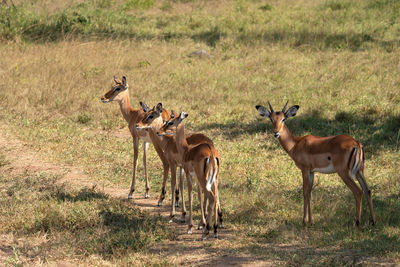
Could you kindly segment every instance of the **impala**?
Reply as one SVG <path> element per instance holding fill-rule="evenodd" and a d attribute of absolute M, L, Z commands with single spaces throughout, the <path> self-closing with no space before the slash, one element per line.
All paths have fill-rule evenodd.
<path fill-rule="evenodd" d="M 171 158 L 167 158 L 168 153 L 165 153 L 166 149 L 160 141 L 152 136 L 152 132 L 147 131 L 151 128 L 156 131 L 163 126 L 165 122 L 162 116 L 162 111 L 164 110 L 162 107 L 162 103 L 158 103 L 158 105 L 152 109 L 148 108 L 146 104 L 140 102 L 144 111 L 146 111 L 145 116 L 136 125 L 136 130 L 141 132 L 142 131 L 146 131 L 149 135 L 152 142 L 154 146 L 158 148 L 158 152 L 160 150 L 169 165 L 164 166 L 164 173 L 161 194 L 158 202 L 158 206 L 161 206 L 163 201 L 165 197 L 166 191 L 165 189 L 168 176 L 168 171 L 171 166 L 171 175 L 176 178 L 176 165 L 174 169 L 171 163 Z M 177 187 L 176 190 L 172 192 L 175 193 L 175 199 L 176 201 L 172 203 L 175 207 L 178 207 L 179 199 L 179 190 Z M 182 178 L 183 174 L 183 170 L 182 167 L 180 171 L 181 189 L 183 186 Z M 185 212 L 183 189 L 181 190 L 184 213 L 183 211 L 183 215 Z M 174 116 L 173 112 L 171 112 L 170 118 L 173 118 Z M 175 183 L 174 186 L 170 189 L 175 189 Z M 183 216 L 182 222 L 184 219 L 184 215 Z M 174 194 L 171 196 L 174 197 Z"/>
<path fill-rule="evenodd" d="M 121 112 L 124 118 L 128 122 L 128 126 L 133 139 L 134 158 L 133 167 L 133 176 L 130 191 L 127 199 L 132 199 L 132 195 L 135 190 L 136 175 L 139 140 L 144 140 L 143 150 L 144 148 L 143 158 L 144 172 L 145 170 L 146 187 L 145 198 L 149 198 L 149 184 L 147 172 L 146 160 L 146 156 L 148 149 L 148 143 L 151 142 L 148 132 L 144 131 L 138 131 L 136 128 L 136 124 L 143 119 L 149 107 L 143 104 L 141 109 L 135 109 L 131 106 L 130 101 L 128 87 L 125 76 L 122 77 L 122 80 L 116 79 L 114 75 L 114 83 L 111 88 L 101 99 L 102 103 L 107 103 L 111 101 L 117 101 L 120 106 Z M 159 156 L 163 163 L 164 169 L 164 175 L 168 164 L 167 160 L 164 157 L 162 150 L 155 146 L 155 148 Z M 166 121 L 170 119 L 170 113 L 164 109 L 162 111 L 162 118 Z M 169 173 L 167 168 L 166 173 Z"/>
<path fill-rule="evenodd" d="M 285 120 L 296 115 L 299 106 L 295 105 L 286 110 L 288 101 L 281 111 L 275 112 L 269 102 L 268 103 L 270 110 L 263 106 L 257 104 L 256 108 L 261 116 L 271 119 L 274 138 L 278 138 L 282 147 L 294 161 L 297 167 L 301 170 L 303 179 L 303 189 L 304 207 L 303 224 L 312 223 L 311 200 L 311 194 L 315 172 L 326 173 L 337 173 L 354 195 L 356 206 L 356 225 L 359 226 L 361 214 L 361 208 L 363 192 L 366 194 L 373 226 L 375 223 L 375 219 L 372 202 L 372 196 L 364 177 L 364 150 L 362 144 L 350 136 L 346 135 L 339 135 L 326 137 L 322 137 L 309 135 L 297 137 L 292 135 L 285 124 Z M 356 177 L 362 188 L 361 190 L 355 182 Z"/>
<path fill-rule="evenodd" d="M 189 200 L 189 214 L 188 233 L 192 232 L 193 223 L 192 210 L 192 177 L 196 177 L 198 181 L 198 189 L 199 199 L 202 217 L 202 224 L 204 224 L 202 237 L 203 241 L 209 233 L 211 221 L 214 212 L 214 236 L 217 237 L 218 219 L 219 216 L 220 229 L 222 226 L 222 212 L 220 206 L 218 194 L 218 187 L 219 157 L 218 151 L 214 147 L 212 142 L 202 142 L 199 144 L 190 144 L 186 135 L 184 126 L 182 122 L 189 114 L 182 112 L 182 113 L 164 124 L 156 134 L 160 136 L 166 136 L 171 135 L 175 137 L 176 143 L 176 148 L 181 158 L 187 180 Z M 201 200 L 202 191 L 204 194 L 204 204 Z M 207 212 L 205 215 L 206 204 L 208 200 L 208 205 Z"/>
<path fill-rule="evenodd" d="M 173 189 L 176 185 L 176 168 L 180 166 L 180 186 L 182 198 L 182 215 L 181 222 L 185 222 L 186 209 L 185 204 L 183 190 L 184 192 L 183 181 L 183 155 L 180 155 L 177 149 L 175 137 L 173 135 L 163 134 L 158 136 L 154 133 L 160 130 L 159 124 L 162 123 L 160 112 L 162 107 L 160 102 L 157 109 L 150 110 L 144 119 L 137 124 L 137 129 L 142 129 L 149 130 L 150 136 L 154 145 L 160 146 L 164 152 L 165 157 L 169 163 L 171 171 L 171 180 L 172 200 L 170 222 L 173 220 L 175 213 L 174 207 L 177 206 L 174 200 L 178 201 L 179 190 L 174 191 Z M 214 148 L 213 142 L 206 136 L 200 133 L 195 133 L 186 136 L 186 139 L 189 145 L 198 145 L 202 143 L 210 144 Z M 163 192 L 165 192 L 165 187 L 167 176 L 164 176 L 163 185 Z M 203 227 L 204 221 L 203 219 L 199 224 L 199 228 Z M 175 114 L 171 110 L 171 119 L 175 118 Z M 169 122 L 165 122 L 166 126 Z M 174 199 L 174 192 L 176 196 Z M 201 200 L 201 195 L 199 195 L 199 196 Z"/>

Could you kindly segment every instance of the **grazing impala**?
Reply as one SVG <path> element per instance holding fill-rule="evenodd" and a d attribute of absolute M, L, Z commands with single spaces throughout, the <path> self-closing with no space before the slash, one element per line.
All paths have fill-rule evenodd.
<path fill-rule="evenodd" d="M 133 176 L 130 191 L 128 197 L 130 200 L 135 189 L 136 173 L 137 165 L 139 139 L 144 141 L 143 149 L 144 147 L 143 160 L 146 183 L 146 187 L 145 198 L 149 198 L 149 186 L 146 162 L 146 156 L 148 148 L 148 143 L 151 142 L 148 132 L 144 131 L 138 131 L 136 128 L 136 124 L 143 119 L 146 113 L 149 109 L 146 105 L 142 104 L 142 109 L 135 109 L 131 106 L 130 101 L 127 82 L 125 76 L 122 77 L 122 80 L 116 79 L 114 75 L 114 80 L 115 84 L 111 86 L 111 90 L 106 93 L 101 99 L 102 103 L 107 103 L 111 101 L 117 101 L 120 106 L 121 112 L 124 118 L 128 122 L 128 126 L 133 139 L 134 158 L 133 171 Z M 168 161 L 165 159 L 161 148 L 154 146 L 163 163 L 164 167 L 164 174 L 165 176 L 165 170 L 168 166 Z M 162 112 L 162 118 L 167 122 L 170 118 L 169 112 L 163 109 Z M 167 168 L 166 173 L 169 173 Z"/>
<path fill-rule="evenodd" d="M 278 139 L 281 145 L 284 149 L 294 161 L 297 167 L 301 170 L 303 179 L 304 214 L 303 219 L 303 223 L 312 223 L 311 200 L 311 192 L 313 184 L 315 172 L 326 173 L 337 173 L 353 193 L 355 198 L 356 206 L 356 225 L 359 226 L 361 214 L 361 208 L 363 192 L 366 194 L 368 202 L 373 226 L 375 223 L 375 219 L 372 202 L 372 197 L 364 176 L 364 150 L 362 144 L 350 136 L 346 135 L 339 135 L 326 137 L 322 137 L 309 135 L 298 137 L 292 135 L 284 123 L 286 119 L 295 116 L 299 108 L 298 104 L 286 110 L 287 102 L 281 111 L 274 112 L 270 103 L 268 102 L 270 110 L 263 106 L 257 105 L 256 108 L 261 116 L 269 118 L 272 123 L 274 137 Z M 362 189 L 358 187 L 354 180 L 356 177 Z"/>
<path fill-rule="evenodd" d="M 185 221 L 186 210 L 183 191 L 183 157 L 177 149 L 175 136 L 164 133 L 157 136 L 154 132 L 163 131 L 159 126 L 162 121 L 160 113 L 162 107 L 160 102 L 158 108 L 149 111 L 144 119 L 137 124 L 137 129 L 144 129 L 149 131 L 153 144 L 161 147 L 164 152 L 164 155 L 169 163 L 171 171 L 171 179 L 172 201 L 170 219 L 171 223 L 175 215 L 175 211 L 176 203 L 174 203 L 175 199 L 178 201 L 179 197 L 174 197 L 174 193 L 179 195 L 179 190 L 174 191 L 176 184 L 176 168 L 180 166 L 180 186 L 182 198 L 182 215 L 181 222 Z M 195 146 L 203 143 L 208 144 L 213 148 L 216 154 L 213 142 L 206 136 L 200 133 L 194 133 L 186 136 L 186 140 L 189 145 Z M 163 187 L 162 186 L 164 193 L 167 176 L 164 176 Z M 171 110 L 171 120 L 175 119 L 175 114 Z M 199 227 L 203 227 L 204 218 L 200 223 Z M 167 126 L 169 122 L 165 122 L 163 129 Z M 201 195 L 198 196 L 201 200 Z"/>
<path fill-rule="evenodd" d="M 219 216 L 220 227 L 222 227 L 222 212 L 220 206 L 218 192 L 219 154 L 212 144 L 213 143 L 206 142 L 198 144 L 189 144 L 188 139 L 185 134 L 184 126 L 181 122 L 189 115 L 182 111 L 181 114 L 172 119 L 163 126 L 156 135 L 163 136 L 174 135 L 176 142 L 176 148 L 183 162 L 183 165 L 187 179 L 189 198 L 189 214 L 188 233 L 192 232 L 193 223 L 192 210 L 192 177 L 196 177 L 198 181 L 199 203 L 200 201 L 203 225 L 206 217 L 205 227 L 203 227 L 203 232 L 202 239 L 205 239 L 209 232 L 212 216 L 214 210 L 214 236 L 217 237 L 218 219 Z M 200 199 L 203 190 L 205 199 L 204 204 Z M 205 215 L 205 204 L 208 200 L 208 207 L 207 212 Z"/>

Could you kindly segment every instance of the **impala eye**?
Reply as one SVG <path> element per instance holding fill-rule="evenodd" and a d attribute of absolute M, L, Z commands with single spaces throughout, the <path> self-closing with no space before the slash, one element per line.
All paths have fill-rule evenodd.
<path fill-rule="evenodd" d="M 147 118 L 149 119 L 153 119 L 153 115 L 151 115 Z"/>
<path fill-rule="evenodd" d="M 118 87 L 114 89 L 116 90 L 114 91 L 118 91 L 122 88 Z"/>
<path fill-rule="evenodd" d="M 166 125 L 171 126 L 175 123 L 174 122 L 170 122 Z"/>

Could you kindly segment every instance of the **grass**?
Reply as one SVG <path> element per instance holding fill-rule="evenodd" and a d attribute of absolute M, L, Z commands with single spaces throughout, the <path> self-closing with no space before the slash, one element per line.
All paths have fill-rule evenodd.
<path fill-rule="evenodd" d="M 162 222 L 160 217 L 153 217 L 141 211 L 127 202 L 123 202 L 114 199 L 94 188 L 73 189 L 64 184 L 57 183 L 58 177 L 43 173 L 38 174 L 27 172 L 21 175 L 9 175 L 5 173 L 0 174 L 1 188 L 1 199 L 0 204 L 2 211 L 0 222 L 1 234 L 6 234 L 15 240 L 11 245 L 15 252 L 13 257 L 9 257 L 8 262 L 11 266 L 16 259 L 19 263 L 30 262 L 19 258 L 15 255 L 21 255 L 45 259 L 51 255 L 52 260 L 64 260 L 67 254 L 69 260 L 79 259 L 83 256 L 95 255 L 101 259 L 113 262 L 123 260 L 127 261 L 128 256 L 134 252 L 145 252 L 150 244 L 164 240 L 174 238 L 174 233 Z"/>
<path fill-rule="evenodd" d="M 400 7 L 398 1 L 382 1 L 378 0 L 360 1 L 306 1 L 302 4 L 292 1 L 287 1 L 283 4 L 262 3 L 262 1 L 232 1 L 230 5 L 203 1 L 164 1 L 142 0 L 102 1 L 70 1 L 65 4 L 58 1 L 46 5 L 46 1 L 35 3 L 23 2 L 15 8 L 7 5 L 0 6 L 0 38 L 7 40 L 21 40 L 30 42 L 63 40 L 78 37 L 86 39 L 130 38 L 138 40 L 158 40 L 174 42 L 189 39 L 214 47 L 223 40 L 229 40 L 229 46 L 240 44 L 278 43 L 285 46 L 340 50 L 345 49 L 356 51 L 377 47 L 390 51 L 400 46 L 397 36 L 399 25 L 398 14 Z M 52 6 L 58 5 L 65 7 L 61 10 Z"/>
<path fill-rule="evenodd" d="M 108 133 L 126 127 L 116 103 L 102 104 L 99 97 L 110 88 L 113 75 L 127 75 L 132 103 L 137 108 L 139 100 L 151 105 L 161 102 L 166 108 L 189 113 L 187 128 L 205 133 L 213 139 L 221 154 L 221 200 L 229 228 L 251 240 L 238 245 L 241 250 L 261 258 L 290 265 L 347 265 L 380 262 L 399 263 L 400 219 L 398 211 L 400 194 L 399 159 L 400 100 L 399 49 L 399 5 L 397 1 L 287 1 L 278 2 L 264 1 L 151 1 L 149 5 L 126 9 L 126 1 L 89 1 L 82 4 L 73 1 L 48 5 L 44 1 L 29 5 L 24 3 L 15 10 L 1 6 L 0 25 L 9 19 L 10 27 L 1 26 L 0 63 L 0 120 L 12 132 L 53 161 L 71 164 L 82 168 L 94 179 L 129 188 L 133 152 L 130 138 L 120 138 Z M 311 134 L 318 135 L 350 134 L 363 143 L 366 150 L 366 176 L 373 193 L 374 206 L 378 223 L 375 227 L 368 226 L 369 212 L 365 201 L 360 230 L 354 227 L 354 201 L 350 192 L 336 175 L 317 175 L 312 204 L 316 224 L 308 228 L 302 227 L 302 197 L 300 172 L 271 135 L 270 122 L 260 117 L 254 107 L 269 100 L 276 109 L 281 108 L 287 99 L 293 104 L 300 104 L 298 115 L 286 123 L 295 135 Z M 34 221 L 44 215 L 32 212 L 28 230 L 24 230 L 17 218 L 13 219 L 17 235 L 67 232 L 71 243 L 90 248 L 75 233 L 84 236 L 90 225 L 104 225 L 110 216 L 107 206 L 118 211 L 112 217 L 133 220 L 139 211 L 104 196 L 90 200 L 72 201 L 78 196 L 96 192 L 67 192 L 71 196 L 51 204 L 52 222 Z M 155 233 L 152 240 L 136 244 L 121 237 L 130 227 L 119 226 L 122 230 L 106 240 L 107 249 L 95 242 L 85 257 L 99 254 L 117 260 L 120 254 L 133 255 L 164 234 Z M 152 194 L 158 194 L 161 182 L 161 163 L 151 148 L 149 172 Z M 187 57 L 195 49 L 205 49 L 214 56 L 205 58 Z M 142 164 L 139 158 L 138 194 L 142 194 L 144 189 Z M 23 182 L 38 179 L 33 173 L 17 178 Z M 21 186 L 7 180 L 9 190 L 19 192 Z M 76 215 L 84 210 L 89 216 Z M 0 158 L 0 167 L 8 161 Z M 72 257 L 78 253 L 72 249 Z M 154 228 L 163 227 L 155 223 Z M 44 180 L 51 185 L 51 179 Z"/>

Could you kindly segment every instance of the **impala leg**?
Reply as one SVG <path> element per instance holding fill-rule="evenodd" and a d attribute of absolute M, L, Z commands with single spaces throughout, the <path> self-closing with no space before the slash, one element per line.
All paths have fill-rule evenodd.
<path fill-rule="evenodd" d="M 205 230 L 203 227 L 203 231 L 202 240 L 206 239 L 207 235 L 208 235 L 211 228 L 211 221 L 212 217 L 213 209 L 215 205 L 214 202 L 215 200 L 213 192 L 205 191 L 204 194 L 206 195 L 204 196 L 208 198 L 208 205 L 206 217 L 206 225 Z"/>
<path fill-rule="evenodd" d="M 216 195 L 216 199 L 217 203 L 218 213 L 219 223 L 218 228 L 224 228 L 223 224 L 223 220 L 222 215 L 223 217 L 222 211 L 220 205 L 219 196 L 218 192 Z M 218 188 L 218 179 L 216 180 L 217 190 Z M 219 171 L 219 164 L 218 166 L 218 171 L 217 176 L 218 178 Z"/>
<path fill-rule="evenodd" d="M 161 206 L 163 201 L 165 197 L 166 191 L 166 183 L 168 178 L 169 166 L 170 168 L 169 163 L 165 156 L 163 151 L 159 144 L 153 131 L 151 129 L 150 133 L 150 137 L 152 141 L 154 147 L 158 155 L 162 162 L 163 166 L 163 179 L 160 197 L 159 196 L 158 206 Z"/>
<path fill-rule="evenodd" d="M 192 233 L 193 222 L 193 218 L 192 214 L 193 206 L 192 189 L 192 178 L 188 172 L 186 172 L 187 185 L 188 189 L 189 207 L 189 216 L 188 229 L 187 233 L 190 234 Z"/>
<path fill-rule="evenodd" d="M 314 172 L 309 172 L 309 183 L 310 181 L 309 188 L 309 193 L 308 191 L 309 198 L 308 209 L 309 223 L 312 224 L 312 210 L 311 206 L 312 198 L 312 191 L 314 179 Z"/>
<path fill-rule="evenodd" d="M 363 193 L 361 189 L 359 188 L 355 182 L 351 177 L 349 171 L 342 171 L 344 172 L 340 172 L 339 175 L 345 183 L 353 193 L 355 199 L 356 205 L 356 225 L 359 226 L 360 222 L 361 215 L 362 197 Z"/>
<path fill-rule="evenodd" d="M 166 184 L 168 177 L 169 168 L 169 164 L 168 162 L 163 160 L 162 162 L 163 164 L 163 179 L 161 192 L 158 203 L 158 206 L 161 206 L 164 199 L 165 199 L 166 189 Z"/>
<path fill-rule="evenodd" d="M 356 175 L 357 178 L 363 190 L 366 195 L 368 202 L 370 212 L 372 223 L 372 225 L 375 225 L 375 217 L 373 209 L 372 198 L 372 194 L 367 184 L 363 173 L 362 170 L 359 170 Z"/>
<path fill-rule="evenodd" d="M 200 205 L 201 214 L 201 218 L 198 225 L 198 230 L 200 230 L 204 228 L 206 224 L 205 213 L 205 209 L 207 201 L 207 199 L 205 195 L 204 196 L 204 203 L 202 200 L 202 188 L 199 182 L 198 182 L 197 186 L 198 192 L 198 198 Z"/>
<path fill-rule="evenodd" d="M 185 219 L 186 213 L 186 209 L 184 195 L 184 172 L 182 167 L 180 167 L 180 187 L 182 202 L 182 213 L 181 222 L 183 223 L 187 220 Z"/>
<path fill-rule="evenodd" d="M 303 208 L 303 224 L 307 224 L 310 220 L 309 214 L 310 215 L 309 211 L 311 210 L 310 205 L 310 198 L 312 186 L 310 184 L 309 173 L 311 173 L 307 170 L 302 170 L 303 182 L 303 199 L 304 203 Z"/>
<path fill-rule="evenodd" d="M 176 178 L 176 166 L 170 164 L 171 170 L 171 206 L 170 221 L 168 222 L 173 222 L 173 219 L 175 215 L 175 196 Z"/>
<path fill-rule="evenodd" d="M 143 161 L 145 176 L 146 183 L 146 187 L 145 198 L 149 198 L 150 197 L 149 192 L 149 183 L 147 169 L 147 159 L 148 145 L 150 145 L 146 142 L 144 142 L 143 145 Z"/>
<path fill-rule="evenodd" d="M 218 227 L 222 229 L 224 228 L 223 221 L 223 215 L 222 210 L 220 206 L 219 196 L 217 197 L 218 213 L 219 221 L 219 225 Z"/>
<path fill-rule="evenodd" d="M 208 198 L 204 197 L 203 202 L 203 206 L 204 218 L 206 218 L 206 215 L 205 215 L 207 211 L 209 203 Z"/>
<path fill-rule="evenodd" d="M 175 190 L 175 207 L 179 207 L 179 190 L 180 192 L 179 187 L 178 184 Z"/>
<path fill-rule="evenodd" d="M 136 174 L 137 167 L 138 153 L 138 145 L 139 141 L 138 139 L 134 137 L 133 140 L 134 157 L 133 166 L 133 176 L 130 191 L 128 195 L 128 199 L 132 199 L 132 195 L 135 190 Z"/>
<path fill-rule="evenodd" d="M 217 238 L 218 236 L 217 230 L 218 228 L 218 219 L 219 209 L 218 190 L 218 180 L 216 180 L 214 186 L 214 205 L 213 210 L 214 208 L 214 237 Z"/>

